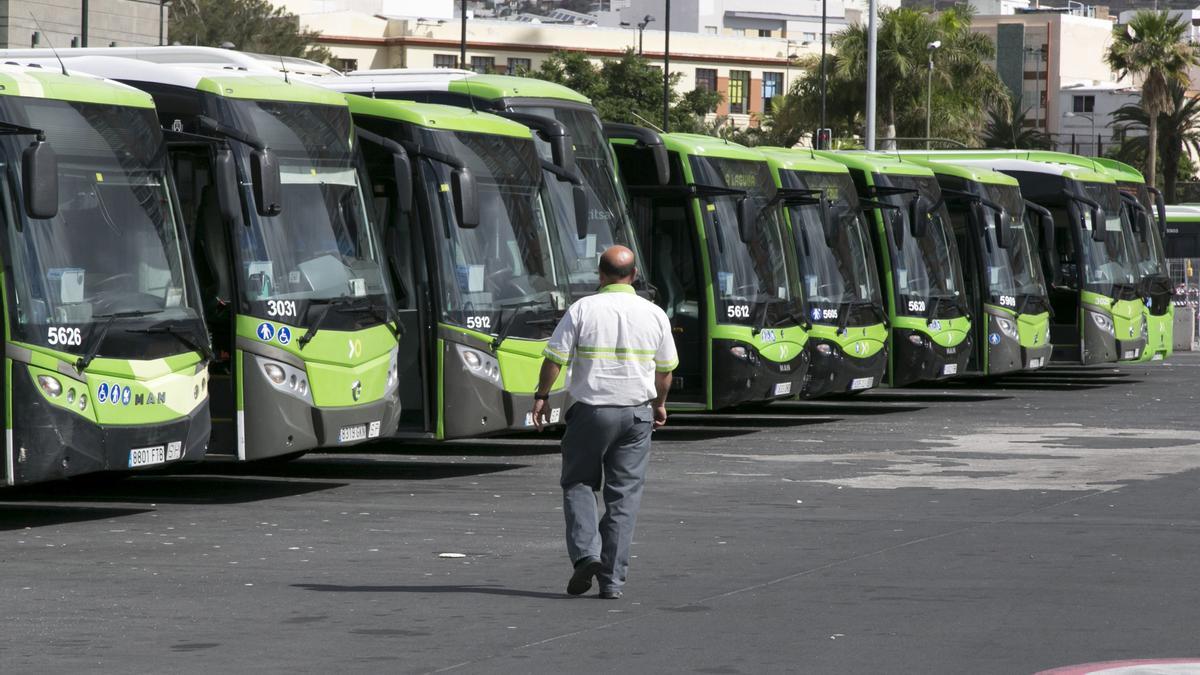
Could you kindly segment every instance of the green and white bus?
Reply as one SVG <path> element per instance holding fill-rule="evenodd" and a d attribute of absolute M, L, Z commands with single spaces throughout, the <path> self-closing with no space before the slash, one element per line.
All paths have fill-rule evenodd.
<path fill-rule="evenodd" d="M 377 438 L 399 425 L 398 346 L 400 336 L 382 247 L 367 216 L 351 115 L 344 95 L 273 75 L 218 67 L 190 66 L 163 65 L 134 58 L 65 54 L 66 66 L 121 81 L 151 94 L 167 138 L 170 162 L 200 284 L 200 302 L 211 330 L 216 356 L 209 385 L 213 410 L 211 455 L 247 460 L 295 456 L 316 448 L 342 446 Z M 128 55 L 139 50 L 110 50 Z"/>
<path fill-rule="evenodd" d="M 572 296 L 568 267 L 577 238 L 570 234 L 571 257 L 563 254 L 546 174 L 568 182 L 576 173 L 570 164 L 544 166 L 529 128 L 506 118 L 461 108 L 348 95 L 372 183 L 376 217 L 383 227 L 401 324 L 411 345 L 400 359 L 401 399 L 404 409 L 398 434 L 450 440 L 528 428 L 544 346 Z M 562 375 L 551 394 L 549 419 L 560 424 L 567 398 Z M 552 142 L 567 144 L 570 137 L 559 137 Z M 560 147 L 554 154 L 569 157 Z"/>
<path fill-rule="evenodd" d="M 658 302 L 670 319 L 679 355 L 679 366 L 674 372 L 672 401 L 677 407 L 714 410 L 745 403 L 795 396 L 801 391 L 808 365 L 806 311 L 793 242 L 779 208 L 791 195 L 777 188 L 766 157 L 757 151 L 712 137 L 688 134 L 662 134 L 670 170 L 665 186 L 659 182 L 655 161 L 647 155 L 655 151 L 631 139 L 613 140 L 620 169 L 628 186 Z"/>
<path fill-rule="evenodd" d="M 1071 163 L 1030 160 L 994 152 L 948 151 L 929 154 L 930 159 L 995 170 L 1017 178 L 1025 200 L 1046 209 L 1049 215 L 1039 227 L 1044 275 L 1047 280 L 1052 311 L 1051 340 L 1054 345 L 1054 360 L 1089 364 L 1139 360 L 1146 343 L 1144 307 L 1140 296 L 1131 224 L 1118 187 L 1111 175 Z M 1054 235 L 1040 231 L 1052 221 Z"/>
<path fill-rule="evenodd" d="M 980 167 L 929 161 L 922 163 L 935 173 L 948 208 L 952 225 L 963 262 L 968 302 L 973 317 L 975 349 L 966 369 L 968 373 L 988 376 L 1023 370 L 1034 370 L 1047 366 L 1051 356 L 1049 298 L 1038 255 L 1039 247 L 1028 219 L 1040 217 L 1036 207 L 1027 212 L 1018 181 L 1010 176 Z M 1050 227 L 1041 232 L 1053 232 Z"/>
<path fill-rule="evenodd" d="M 952 377 L 964 372 L 973 351 L 971 310 L 967 302 L 961 259 L 935 173 L 922 165 L 890 155 L 856 152 L 821 152 L 817 155 L 842 163 L 849 169 L 862 205 L 869 210 L 876 233 L 875 263 L 882 279 L 890 327 L 888 385 L 897 386 Z"/>
<path fill-rule="evenodd" d="M 805 150 L 758 147 L 768 160 L 777 188 L 792 191 L 794 197 L 783 206 L 794 244 L 811 326 L 807 328 L 810 363 L 801 394 L 804 398 L 869 389 L 881 383 L 888 367 L 888 330 L 872 243 L 873 238 L 847 167 Z"/>
<path fill-rule="evenodd" d="M 167 153 L 151 97 L 136 89 L 76 72 L 61 75 L 57 63 L 53 69 L 0 65 L 0 157 L 7 179 L 0 195 L 3 211 L 3 274 L 0 279 L 3 306 L 5 451 L 3 482 L 10 486 L 109 471 L 120 471 L 202 459 L 209 442 L 208 357 L 210 350 L 192 263 L 168 171 Z"/>
<path fill-rule="evenodd" d="M 667 169 L 661 141 L 653 131 L 625 125 L 603 124 L 589 99 L 568 88 L 538 79 L 496 75 L 483 75 L 455 69 L 412 70 L 359 70 L 344 77 L 328 76 L 312 80 L 334 90 L 376 98 L 449 105 L 506 116 L 543 132 L 533 136 L 543 158 L 556 164 L 574 164 L 579 178 L 567 182 L 552 174 L 547 181 L 559 239 L 564 244 L 568 257 L 564 260 L 574 298 L 595 292 L 598 288 L 597 257 L 610 245 L 621 244 L 634 250 L 640 268 L 642 261 L 629 209 L 608 141 L 612 137 L 625 138 L 651 150 L 660 181 L 665 181 Z M 563 145 L 555 143 L 549 128 L 556 123 L 571 140 L 566 159 L 562 158 Z M 635 285 L 643 295 L 650 291 L 643 281 Z"/>

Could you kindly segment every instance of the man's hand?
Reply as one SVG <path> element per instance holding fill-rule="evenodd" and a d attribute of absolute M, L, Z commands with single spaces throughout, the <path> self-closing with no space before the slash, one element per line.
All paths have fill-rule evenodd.
<path fill-rule="evenodd" d="M 653 424 L 653 428 L 656 429 L 663 427 L 667 421 L 667 412 L 665 404 L 659 404 L 655 403 L 653 407 L 654 417 Z"/>
<path fill-rule="evenodd" d="M 547 401 L 539 400 L 535 400 L 531 412 L 533 423 L 537 431 L 542 431 L 545 425 L 549 423 L 547 416 Z"/>

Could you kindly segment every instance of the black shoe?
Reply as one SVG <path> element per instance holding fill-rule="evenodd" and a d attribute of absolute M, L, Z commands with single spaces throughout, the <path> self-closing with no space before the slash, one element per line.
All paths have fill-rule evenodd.
<path fill-rule="evenodd" d="M 601 590 L 597 598 L 611 600 L 616 600 L 622 598 L 622 592 L 618 590 Z"/>
<path fill-rule="evenodd" d="M 575 564 L 574 571 L 567 586 L 567 593 L 571 595 L 580 595 L 588 591 L 592 585 L 592 580 L 601 570 L 602 566 L 600 560 L 596 558 L 583 558 Z"/>

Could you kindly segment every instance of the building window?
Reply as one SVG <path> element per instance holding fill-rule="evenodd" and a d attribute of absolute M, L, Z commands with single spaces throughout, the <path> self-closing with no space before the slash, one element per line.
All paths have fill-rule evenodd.
<path fill-rule="evenodd" d="M 710 35 L 714 35 L 718 34 L 718 26 L 705 26 L 705 33 Z"/>
<path fill-rule="evenodd" d="M 343 73 L 352 72 L 358 70 L 358 59 L 353 59 L 335 58 L 332 66 Z"/>
<path fill-rule="evenodd" d="M 433 59 L 433 64 L 435 68 L 449 68 L 451 69 L 458 68 L 458 61 L 457 56 L 444 54 L 434 54 Z"/>
<path fill-rule="evenodd" d="M 696 88 L 707 91 L 716 91 L 717 73 L 716 69 L 697 68 L 695 72 Z"/>
<path fill-rule="evenodd" d="M 817 33 L 813 32 L 806 32 L 802 34 L 802 40 L 809 42 L 815 42 L 817 39 Z"/>
<path fill-rule="evenodd" d="M 734 36 L 745 37 L 746 33 L 746 28 L 733 28 L 732 32 Z"/>
<path fill-rule="evenodd" d="M 1095 95 L 1077 95 L 1073 97 L 1073 113 L 1094 113 Z"/>
<path fill-rule="evenodd" d="M 470 69 L 476 73 L 485 74 L 494 72 L 495 68 L 495 58 L 488 56 L 472 56 L 470 59 Z"/>
<path fill-rule="evenodd" d="M 728 85 L 728 98 L 730 106 L 730 113 L 735 114 L 743 114 L 748 113 L 750 72 L 739 70 L 731 70 Z"/>
<path fill-rule="evenodd" d="M 762 84 L 763 112 L 770 112 L 772 109 L 772 100 L 777 96 L 783 93 L 783 73 L 773 72 L 763 72 Z"/>
<path fill-rule="evenodd" d="M 507 62 L 508 70 L 508 74 L 512 75 L 531 72 L 532 67 L 532 63 L 530 58 L 508 58 Z"/>
<path fill-rule="evenodd" d="M 758 36 L 767 38 L 772 37 L 772 31 L 769 29 L 758 29 Z"/>

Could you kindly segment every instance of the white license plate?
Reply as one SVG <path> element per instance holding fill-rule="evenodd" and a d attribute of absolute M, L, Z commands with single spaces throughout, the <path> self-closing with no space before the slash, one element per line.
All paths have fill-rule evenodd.
<path fill-rule="evenodd" d="M 1137 358 L 1139 353 L 1138 350 L 1126 350 L 1123 355 L 1123 359 L 1128 360 Z"/>
<path fill-rule="evenodd" d="M 774 388 L 774 396 L 781 396 L 790 394 L 792 390 L 792 382 L 782 382 L 776 384 Z"/>
<path fill-rule="evenodd" d="M 1029 364 L 1029 369 L 1034 369 L 1041 368 L 1044 361 L 1044 357 L 1040 357 L 1036 358 L 1030 359 Z"/>
<path fill-rule="evenodd" d="M 872 388 L 874 385 L 874 377 L 866 377 L 864 378 L 856 378 L 851 381 L 850 386 L 850 390 L 854 391 Z"/>
<path fill-rule="evenodd" d="M 1164 355 L 1160 354 L 1154 354 L 1156 355 L 1152 356 L 1152 361 L 1160 361 L 1164 359 Z"/>
<path fill-rule="evenodd" d="M 943 375 L 955 375 L 957 372 L 957 364 L 946 364 L 943 369 Z"/>
<path fill-rule="evenodd" d="M 369 423 L 368 430 L 368 438 L 378 438 L 380 434 L 381 430 L 381 421 L 373 421 Z"/>
<path fill-rule="evenodd" d="M 358 424 L 342 427 L 339 431 L 338 441 L 341 443 L 367 439 L 367 424 Z"/>
<path fill-rule="evenodd" d="M 166 447 L 162 445 L 150 447 L 131 449 L 129 454 L 128 467 L 132 468 L 166 463 Z"/>
<path fill-rule="evenodd" d="M 167 443 L 166 450 L 166 461 L 174 461 L 180 459 L 182 456 L 182 442 L 178 441 Z"/>

